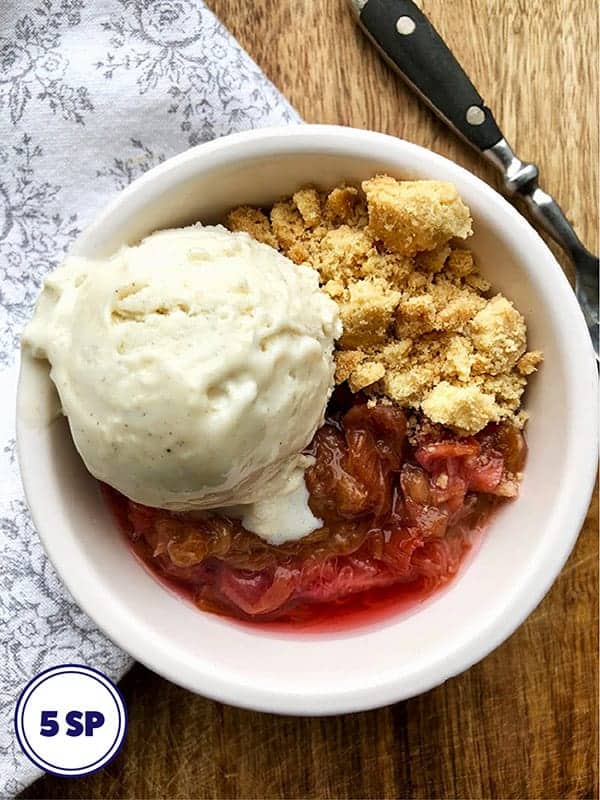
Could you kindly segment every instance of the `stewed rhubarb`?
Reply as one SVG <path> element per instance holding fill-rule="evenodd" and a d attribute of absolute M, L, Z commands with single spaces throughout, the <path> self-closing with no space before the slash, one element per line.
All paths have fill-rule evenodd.
<path fill-rule="evenodd" d="M 422 600 L 449 582 L 497 506 L 517 495 L 519 479 L 527 451 L 522 433 L 511 422 L 491 423 L 475 436 L 463 438 L 415 413 L 409 417 L 394 404 L 368 402 L 360 394 L 352 396 L 337 390 L 325 425 L 318 430 L 308 451 L 315 459 L 305 475 L 311 509 L 323 526 L 298 541 L 276 546 L 245 530 L 238 520 L 208 512 L 199 518 L 136 504 L 108 487 L 103 488 L 136 553 L 154 573 L 187 595 L 199 608 L 244 620 L 310 624 L 324 620 L 366 618 L 367 612 Z"/>

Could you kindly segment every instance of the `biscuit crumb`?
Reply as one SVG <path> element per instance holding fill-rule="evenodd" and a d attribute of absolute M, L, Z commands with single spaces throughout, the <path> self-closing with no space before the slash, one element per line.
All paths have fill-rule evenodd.
<path fill-rule="evenodd" d="M 419 253 L 416 257 L 416 261 L 419 267 L 423 268 L 426 272 L 436 273 L 442 270 L 451 253 L 450 247 L 445 243 L 433 250 Z"/>
<path fill-rule="evenodd" d="M 507 419 L 522 428 L 528 416 L 519 406 L 528 378 L 543 361 L 540 351 L 526 352 L 526 321 L 512 303 L 500 293 L 489 299 L 490 284 L 481 274 L 471 251 L 456 246 L 454 240 L 472 235 L 470 213 L 453 185 L 437 181 L 398 181 L 382 174 L 364 182 L 361 188 L 343 185 L 323 193 L 312 187 L 300 188 L 292 197 L 275 203 L 268 216 L 258 209 L 242 207 L 228 214 L 227 224 L 277 248 L 297 263 L 307 262 L 319 272 L 323 289 L 339 304 L 343 333 L 337 344 L 335 383 L 346 383 L 352 392 L 365 391 L 369 402 L 394 402 L 405 408 L 424 411 L 432 426 L 445 425 L 461 435 L 473 435 L 490 422 Z"/>
<path fill-rule="evenodd" d="M 421 294 L 423 295 L 408 296 L 400 302 L 397 310 L 396 321 L 396 333 L 399 337 L 406 336 L 417 336 L 423 333 L 430 332 L 435 329 L 436 309 L 435 303 L 431 294 Z"/>
<path fill-rule="evenodd" d="M 302 216 L 292 203 L 288 201 L 275 203 L 270 212 L 271 227 L 277 242 L 277 247 L 287 255 L 291 248 L 297 247 L 303 243 L 306 237 L 306 228 Z"/>
<path fill-rule="evenodd" d="M 473 384 L 483 388 L 487 392 L 495 396 L 497 404 L 502 408 L 504 417 L 509 418 L 519 408 L 521 397 L 526 385 L 526 378 L 513 369 L 513 371 L 494 376 L 487 375 L 481 376 L 473 376 L 472 379 Z"/>
<path fill-rule="evenodd" d="M 315 227 L 320 223 L 322 218 L 320 200 L 317 191 L 313 188 L 304 188 L 296 192 L 293 196 L 293 201 L 307 226 L 311 227 Z"/>
<path fill-rule="evenodd" d="M 453 237 L 466 238 L 472 234 L 470 211 L 460 198 L 456 189 L 452 184 L 438 181 L 398 181 L 388 176 L 380 175 L 363 182 L 362 186 L 367 198 L 369 225 L 375 236 L 381 239 L 387 248 L 402 255 L 415 256 L 418 252 L 434 250 L 445 244 Z"/>
<path fill-rule="evenodd" d="M 496 295 L 474 316 L 470 324 L 470 334 L 475 350 L 474 372 L 485 372 L 495 375 L 512 369 L 526 350 L 526 328 L 524 319 L 511 302 L 502 295 Z"/>
<path fill-rule="evenodd" d="M 226 223 L 228 228 L 233 231 L 239 231 L 248 233 L 251 237 L 258 241 L 273 247 L 277 248 L 277 241 L 271 229 L 271 225 L 267 216 L 259 209 L 248 206 L 242 206 L 229 212 L 227 216 Z"/>
<path fill-rule="evenodd" d="M 385 367 L 380 363 L 376 361 L 365 361 L 356 367 L 352 372 L 349 378 L 349 385 L 352 392 L 357 392 L 375 383 L 382 378 L 385 373 Z"/>
<path fill-rule="evenodd" d="M 338 384 L 342 383 L 348 380 L 354 372 L 365 359 L 366 355 L 362 352 L 358 350 L 344 350 L 337 353 L 336 364 L 335 379 Z"/>
<path fill-rule="evenodd" d="M 305 245 L 299 242 L 290 246 L 287 251 L 287 255 L 294 263 L 299 264 L 306 262 L 309 258 L 309 252 Z"/>
<path fill-rule="evenodd" d="M 327 292 L 332 298 L 337 300 L 343 297 L 345 291 L 345 287 L 342 281 L 332 279 L 328 281 L 322 286 L 323 290 Z"/>
<path fill-rule="evenodd" d="M 539 351 L 530 351 L 522 356 L 517 363 L 516 368 L 520 375 L 526 376 L 535 372 L 543 361 L 543 354 Z"/>
<path fill-rule="evenodd" d="M 445 355 L 444 373 L 447 378 L 455 378 L 462 383 L 468 383 L 471 376 L 473 355 L 473 349 L 472 342 L 465 336 L 458 334 L 452 336 L 449 340 Z"/>
<path fill-rule="evenodd" d="M 374 251 L 372 241 L 363 230 L 353 229 L 346 225 L 342 225 L 327 232 L 321 240 L 315 243 L 312 249 L 311 265 L 318 270 L 323 280 L 337 280 L 346 281 L 350 280 L 360 273 L 361 266 Z"/>
<path fill-rule="evenodd" d="M 340 312 L 343 328 L 343 332 L 338 344 L 342 349 L 369 346 L 385 343 L 388 336 L 388 331 L 392 323 L 394 312 L 400 298 L 400 293 L 390 288 L 385 281 L 378 279 L 364 279 L 350 283 L 347 290 L 347 298 L 340 303 Z"/>
<path fill-rule="evenodd" d="M 355 226 L 359 224 L 361 217 L 366 219 L 366 206 L 361 198 L 357 188 L 350 186 L 341 186 L 333 189 L 327 196 L 324 204 L 326 217 L 333 223 L 351 224 Z"/>
<path fill-rule="evenodd" d="M 478 273 L 474 273 L 466 276 L 465 280 L 465 284 L 478 291 L 482 293 L 488 292 L 491 288 L 491 284 L 482 276 Z"/>
<path fill-rule="evenodd" d="M 442 381 L 434 387 L 424 399 L 420 406 L 429 419 L 435 422 L 455 428 L 467 434 L 479 431 L 490 421 L 498 421 L 501 417 L 501 412 L 496 403 L 494 396 L 486 393 L 476 386 L 454 386 L 446 381 Z"/>
<path fill-rule="evenodd" d="M 395 254 L 387 253 L 380 253 L 374 248 L 368 256 L 361 266 L 360 274 L 364 277 L 375 277 L 385 279 L 393 288 L 402 288 L 406 286 L 407 282 L 413 274 L 414 264 L 412 260 L 406 257 Z"/>
<path fill-rule="evenodd" d="M 451 251 L 447 260 L 447 266 L 448 272 L 460 278 L 465 277 L 476 271 L 473 255 L 469 250 L 456 249 Z"/>

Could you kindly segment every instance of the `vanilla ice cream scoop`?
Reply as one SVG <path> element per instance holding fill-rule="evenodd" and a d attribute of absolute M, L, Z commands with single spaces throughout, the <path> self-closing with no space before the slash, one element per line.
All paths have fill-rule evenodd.
<path fill-rule="evenodd" d="M 333 384 L 333 344 L 341 331 L 336 304 L 320 289 L 317 272 L 307 266 L 297 265 L 272 248 L 224 228 L 196 226 L 154 233 L 135 247 L 124 247 L 108 260 L 96 261 L 72 257 L 47 277 L 34 317 L 24 333 L 24 343 L 35 357 L 47 359 L 76 446 L 90 472 L 131 499 L 147 505 L 175 510 L 204 509 L 267 501 L 296 487 L 308 460 L 301 453 L 321 424 Z"/>

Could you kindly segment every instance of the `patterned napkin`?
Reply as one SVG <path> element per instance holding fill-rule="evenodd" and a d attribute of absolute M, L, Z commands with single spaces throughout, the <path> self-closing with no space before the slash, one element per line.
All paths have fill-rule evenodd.
<path fill-rule="evenodd" d="M 73 240 L 111 196 L 149 168 L 188 147 L 233 131 L 299 121 L 293 110 L 200 0 L 1 0 L 0 15 L 0 487 L 0 796 L 13 796 L 40 774 L 21 752 L 13 733 L 12 717 L 16 700 L 25 683 L 39 671 L 59 663 L 78 662 L 99 668 L 114 679 L 121 677 L 131 663 L 72 601 L 45 556 L 29 516 L 22 491 L 15 457 L 14 416 L 19 336 L 31 312 L 44 274 L 59 261 Z"/>

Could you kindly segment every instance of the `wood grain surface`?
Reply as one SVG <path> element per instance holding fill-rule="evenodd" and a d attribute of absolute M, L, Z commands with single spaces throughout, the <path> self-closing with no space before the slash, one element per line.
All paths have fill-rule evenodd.
<path fill-rule="evenodd" d="M 518 632 L 479 665 L 423 696 L 378 711 L 324 719 L 285 718 L 238 710 L 192 695 L 137 665 L 121 683 L 130 713 L 129 737 L 119 757 L 101 772 L 77 781 L 46 777 L 25 792 L 27 798 L 536 798 L 597 798 L 598 499 L 596 494 L 575 551 L 549 594 Z M 420 4 L 458 55 L 520 156 L 538 163 L 545 188 L 558 198 L 586 244 L 598 250 L 598 6 L 596 0 L 423 0 Z M 399 135 L 444 154 L 497 186 L 492 169 L 442 127 L 378 58 L 353 25 L 343 0 L 208 0 L 211 7 L 308 122 L 340 123 Z"/>

